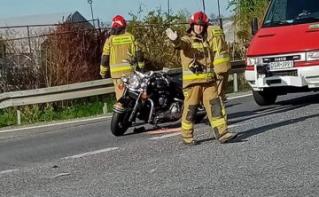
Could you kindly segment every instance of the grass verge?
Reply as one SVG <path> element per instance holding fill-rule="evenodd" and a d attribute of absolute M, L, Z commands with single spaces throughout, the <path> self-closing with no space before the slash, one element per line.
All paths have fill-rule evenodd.
<path fill-rule="evenodd" d="M 21 125 L 60 120 L 67 120 L 77 118 L 87 117 L 99 115 L 103 114 L 103 109 L 105 102 L 107 107 L 107 112 L 111 112 L 113 108 L 113 104 L 115 103 L 115 95 L 109 95 L 107 96 L 98 96 L 82 99 L 52 103 L 48 104 L 32 105 L 20 107 L 9 108 L 0 110 L 0 127 L 4 127 L 17 125 L 17 110 L 21 111 Z"/>

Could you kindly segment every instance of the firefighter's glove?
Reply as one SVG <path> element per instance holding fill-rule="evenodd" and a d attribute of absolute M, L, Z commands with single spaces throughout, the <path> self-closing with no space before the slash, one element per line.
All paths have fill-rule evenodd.
<path fill-rule="evenodd" d="M 174 31 L 170 28 L 167 28 L 166 30 L 166 34 L 168 38 L 172 41 L 175 41 L 176 40 L 178 36 L 176 31 Z"/>
<path fill-rule="evenodd" d="M 145 65 L 144 66 L 144 62 L 138 62 L 138 67 L 141 69 L 143 69 Z"/>
<path fill-rule="evenodd" d="M 100 65 L 100 76 L 103 78 L 105 78 L 109 70 L 109 68 L 102 65 Z"/>
<path fill-rule="evenodd" d="M 141 50 L 137 50 L 135 56 L 136 60 L 138 64 L 138 67 L 141 69 L 145 68 L 144 67 L 144 55 L 142 51 Z"/>
<path fill-rule="evenodd" d="M 144 66 L 144 62 L 138 62 L 137 65 L 136 70 L 143 73 L 145 72 Z"/>
<path fill-rule="evenodd" d="M 129 63 L 131 65 L 135 65 L 137 62 L 136 56 L 134 56 L 130 53 L 128 51 L 127 56 L 128 54 L 128 58 L 122 61 L 124 63 Z"/>

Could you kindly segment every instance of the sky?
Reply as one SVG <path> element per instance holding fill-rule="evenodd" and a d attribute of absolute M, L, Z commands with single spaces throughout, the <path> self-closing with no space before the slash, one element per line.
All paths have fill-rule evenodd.
<path fill-rule="evenodd" d="M 191 13 L 202 9 L 202 0 L 93 0 L 93 12 L 94 18 L 98 18 L 102 21 L 111 21 L 112 16 L 119 14 L 129 19 L 129 12 L 136 13 L 142 4 L 142 8 L 145 12 L 159 8 L 167 11 L 167 3 L 170 2 L 170 7 L 172 11 L 178 11 L 184 9 Z M 58 13 L 79 11 L 86 19 L 91 19 L 91 10 L 87 0 L 0 0 L 0 18 L 8 18 L 32 15 L 41 15 Z M 206 8 L 206 12 L 209 16 L 212 13 L 218 14 L 217 4 L 217 0 L 205 0 Z M 231 12 L 227 10 L 228 0 L 220 0 L 221 12 L 223 16 L 230 16 Z"/>

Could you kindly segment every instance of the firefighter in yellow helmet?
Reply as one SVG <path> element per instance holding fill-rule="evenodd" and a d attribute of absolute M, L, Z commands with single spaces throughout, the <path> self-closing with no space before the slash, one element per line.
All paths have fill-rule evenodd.
<path fill-rule="evenodd" d="M 219 26 L 215 25 L 213 26 L 209 26 L 208 29 L 208 34 L 212 39 L 212 44 L 214 55 L 213 66 L 214 64 L 214 70 L 217 76 L 217 78 L 218 94 L 223 101 L 226 101 L 225 91 L 226 91 L 228 80 L 229 72 L 231 68 L 230 59 L 230 57 L 227 44 L 225 40 L 225 36 L 223 31 Z"/>
<path fill-rule="evenodd" d="M 184 106 L 182 118 L 182 136 L 184 144 L 197 144 L 197 141 L 193 139 L 193 135 L 194 117 L 196 113 L 197 106 L 201 103 L 203 103 L 209 120 L 214 132 L 216 138 L 221 143 L 225 143 L 233 139 L 236 135 L 228 131 L 227 124 L 223 111 L 223 106 L 218 96 L 216 81 L 216 77 L 213 70 L 213 63 L 214 53 L 212 49 L 212 38 L 207 34 L 208 18 L 206 14 L 202 12 L 195 12 L 190 19 L 190 27 L 185 36 L 179 37 L 176 32 L 172 31 L 169 27 L 166 31 L 168 38 L 172 41 L 176 48 L 180 49 L 181 60 L 183 72 L 183 90 L 185 98 L 184 101 Z"/>
<path fill-rule="evenodd" d="M 127 32 L 126 31 L 126 21 L 122 16 L 118 15 L 112 19 L 111 34 L 106 40 L 104 45 L 101 59 L 100 70 L 100 75 L 104 79 L 109 71 L 114 84 L 116 96 L 116 99 L 119 100 L 124 92 L 124 87 L 122 82 L 121 77 L 128 76 L 133 72 L 133 68 L 131 64 L 138 62 L 139 69 L 144 67 L 142 54 L 137 45 L 138 45 L 133 35 Z"/>

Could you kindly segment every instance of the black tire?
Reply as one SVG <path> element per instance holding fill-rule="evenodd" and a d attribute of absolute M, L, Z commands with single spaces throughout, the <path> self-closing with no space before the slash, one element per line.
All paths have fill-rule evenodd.
<path fill-rule="evenodd" d="M 128 117 L 126 117 L 127 113 L 121 113 L 113 112 L 111 123 L 111 131 L 113 135 L 118 136 L 122 136 L 127 130 L 129 126 L 130 126 L 128 121 Z"/>
<path fill-rule="evenodd" d="M 253 96 L 255 101 L 258 105 L 263 106 L 271 105 L 275 103 L 277 98 L 277 94 L 274 93 L 268 90 L 263 90 L 265 91 L 253 91 Z"/>

